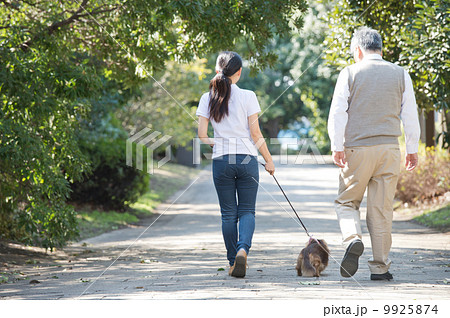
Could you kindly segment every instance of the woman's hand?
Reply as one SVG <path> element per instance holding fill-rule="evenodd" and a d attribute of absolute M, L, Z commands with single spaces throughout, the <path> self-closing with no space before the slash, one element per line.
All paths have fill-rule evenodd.
<path fill-rule="evenodd" d="M 265 165 L 265 170 L 271 175 L 273 175 L 275 171 L 275 167 L 273 162 L 267 162 Z"/>

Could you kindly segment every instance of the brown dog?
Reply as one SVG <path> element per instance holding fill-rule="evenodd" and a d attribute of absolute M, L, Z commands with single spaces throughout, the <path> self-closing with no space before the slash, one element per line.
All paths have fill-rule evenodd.
<path fill-rule="evenodd" d="M 327 267 L 329 258 L 329 250 L 327 245 L 324 240 L 318 240 L 311 238 L 310 239 L 306 246 L 300 253 L 297 260 L 297 264 L 296 268 L 298 276 L 313 277 L 319 277 L 321 272 Z"/>

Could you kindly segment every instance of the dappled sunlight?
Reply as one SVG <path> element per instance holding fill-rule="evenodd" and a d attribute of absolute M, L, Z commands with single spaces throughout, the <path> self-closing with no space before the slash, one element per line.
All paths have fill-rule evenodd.
<path fill-rule="evenodd" d="M 293 198 L 293 204 L 310 232 L 317 238 L 325 239 L 330 247 L 329 265 L 320 278 L 298 277 L 295 268 L 298 255 L 309 239 L 276 185 L 268 184 L 268 176 L 262 175 L 267 192 L 259 188 L 256 212 L 256 228 L 248 261 L 247 275 L 243 280 L 228 276 L 228 265 L 221 230 L 221 215 L 211 178 L 202 178 L 174 203 L 175 197 L 159 207 L 155 214 L 147 223 L 121 229 L 79 242 L 66 249 L 71 261 L 66 260 L 58 263 L 61 267 L 53 266 L 41 267 L 39 276 L 29 276 L 42 282 L 34 285 L 26 281 L 0 285 L 0 297 L 24 299 L 52 299 L 80 297 L 84 299 L 286 299 L 341 299 L 345 297 L 353 299 L 383 299 L 387 297 L 398 299 L 428 299 L 433 288 L 432 299 L 444 298 L 448 289 L 444 282 L 448 260 L 448 240 L 443 242 L 442 235 L 408 222 L 394 222 L 391 272 L 395 280 L 388 282 L 374 282 L 369 280 L 370 274 L 367 263 L 371 256 L 371 247 L 367 229 L 363 225 L 363 239 L 365 251 L 360 260 L 360 268 L 354 278 L 344 279 L 339 275 L 339 265 L 344 253 L 341 243 L 341 236 L 333 205 L 336 188 L 327 189 L 334 183 L 334 166 L 316 166 L 302 172 L 331 182 L 324 182 L 324 191 L 320 191 L 320 184 L 313 190 L 294 190 L 296 176 L 287 168 L 280 169 L 284 176 L 279 178 L 288 184 L 287 195 Z M 202 176 L 209 175 L 210 171 L 204 171 Z M 361 209 L 364 220 L 365 209 Z"/>

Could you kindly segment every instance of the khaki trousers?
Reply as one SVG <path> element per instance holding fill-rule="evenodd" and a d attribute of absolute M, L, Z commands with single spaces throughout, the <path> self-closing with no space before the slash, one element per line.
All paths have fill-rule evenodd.
<path fill-rule="evenodd" d="M 369 267 L 372 274 L 382 274 L 388 271 L 391 262 L 388 257 L 392 243 L 391 234 L 393 211 L 393 202 L 400 169 L 400 155 L 399 146 L 394 144 L 344 148 L 347 162 L 346 168 L 340 168 L 339 187 L 339 192 L 335 202 L 335 207 L 343 239 L 343 243 L 346 247 L 354 240 L 362 237 L 360 215 L 359 208 L 367 187 L 367 209 L 366 222 L 370 235 L 373 254 L 373 258 L 369 262 Z"/>

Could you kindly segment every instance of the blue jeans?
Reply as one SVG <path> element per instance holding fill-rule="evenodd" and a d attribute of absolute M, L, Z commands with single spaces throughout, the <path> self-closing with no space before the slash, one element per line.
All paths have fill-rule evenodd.
<path fill-rule="evenodd" d="M 222 218 L 222 232 L 227 252 L 227 258 L 231 266 L 233 265 L 237 251 L 243 248 L 248 255 L 255 227 L 255 208 L 259 177 L 257 157 L 243 154 L 236 155 L 226 155 L 213 159 L 213 178 L 220 205 Z"/>

